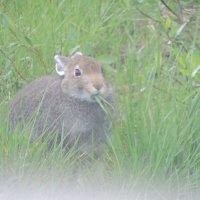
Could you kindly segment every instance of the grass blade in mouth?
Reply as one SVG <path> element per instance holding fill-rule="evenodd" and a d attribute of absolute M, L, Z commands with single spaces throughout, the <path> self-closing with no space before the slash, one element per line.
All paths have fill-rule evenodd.
<path fill-rule="evenodd" d="M 108 110 L 107 110 L 104 102 L 103 102 L 101 97 L 99 96 L 101 95 L 95 95 L 94 98 L 95 100 L 100 106 L 105 113 L 108 114 Z"/>
<path fill-rule="evenodd" d="M 111 122 L 112 120 L 113 122 L 113 116 L 111 110 L 113 110 L 113 106 L 100 95 L 95 95 L 94 97 L 95 101 L 99 104 L 102 109 L 106 114 L 109 118 Z"/>

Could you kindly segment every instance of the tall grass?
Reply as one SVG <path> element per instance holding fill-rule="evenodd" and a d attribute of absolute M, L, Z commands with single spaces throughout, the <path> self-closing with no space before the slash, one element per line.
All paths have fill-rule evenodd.
<path fill-rule="evenodd" d="M 199 93 L 198 66 L 200 65 L 199 50 L 200 41 L 198 36 L 200 20 L 199 9 L 197 1 L 179 1 L 179 3 L 166 1 L 171 10 L 167 9 L 160 1 L 82 1 L 78 0 L 72 1 L 42 1 L 38 0 L 30 1 L 20 0 L 22 1 L 0 1 L 0 52 L 1 58 L 0 81 L 1 117 L 6 117 L 3 108 L 13 97 L 18 90 L 32 80 L 45 74 L 54 74 L 54 67 L 53 58 L 55 54 L 67 55 L 77 50 L 81 50 L 84 54 L 93 56 L 104 64 L 105 74 L 112 83 L 116 94 L 117 121 L 114 127 L 112 140 L 108 141 L 107 149 L 104 154 L 102 160 L 94 161 L 93 165 L 95 169 L 99 169 L 99 173 L 108 176 L 129 177 L 130 181 L 137 177 L 146 177 L 153 179 L 158 177 L 172 182 L 177 179 L 190 180 L 197 184 L 200 177 L 200 137 L 199 112 L 200 102 Z M 2 121 L 0 127 L 0 166 L 1 174 L 6 173 L 22 174 L 25 169 L 29 174 L 33 174 L 35 168 L 53 168 L 61 174 L 77 161 L 71 154 L 64 156 L 58 151 L 48 152 L 45 144 L 40 142 L 30 143 L 29 138 L 31 132 L 29 126 L 22 130 L 18 129 L 15 133 L 11 133 L 8 125 Z M 190 76 L 195 69 L 197 69 L 195 76 Z"/>

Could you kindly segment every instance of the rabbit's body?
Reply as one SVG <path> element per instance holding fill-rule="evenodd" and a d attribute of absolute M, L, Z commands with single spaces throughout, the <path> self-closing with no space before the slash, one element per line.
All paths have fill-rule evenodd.
<path fill-rule="evenodd" d="M 78 139 L 79 150 L 82 152 L 89 152 L 93 146 L 95 152 L 99 151 L 99 147 L 102 142 L 110 131 L 109 128 L 109 119 L 99 104 L 90 97 L 89 92 L 86 96 L 85 91 L 81 91 L 80 85 L 78 85 L 78 92 L 74 88 L 70 91 L 66 82 L 70 79 L 68 77 L 45 76 L 34 81 L 20 92 L 11 105 L 11 126 L 14 127 L 19 123 L 26 123 L 33 118 L 35 132 L 34 130 L 33 139 L 42 133 L 57 133 L 61 136 L 67 136 L 67 143 L 71 143 Z M 105 86 L 106 92 L 104 96 L 106 101 L 112 104 L 112 98 L 110 86 Z M 63 87 L 67 88 L 66 91 Z M 102 84 L 105 84 L 104 80 Z M 81 93 L 78 93 L 79 89 Z"/>

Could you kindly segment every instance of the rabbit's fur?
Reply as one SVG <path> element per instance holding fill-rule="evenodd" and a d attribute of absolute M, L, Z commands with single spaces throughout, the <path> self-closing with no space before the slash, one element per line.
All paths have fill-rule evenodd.
<path fill-rule="evenodd" d="M 99 104 L 92 97 L 97 94 L 101 95 L 111 106 L 112 104 L 112 88 L 106 81 L 102 73 L 101 65 L 92 57 L 84 56 L 80 53 L 77 53 L 71 57 L 55 56 L 56 70 L 59 76 L 44 76 L 34 81 L 23 89 L 15 98 L 11 105 L 10 119 L 12 128 L 16 127 L 17 124 L 25 124 L 33 118 L 34 128 L 34 132 L 33 139 L 42 133 L 52 134 L 58 133 L 59 136 L 67 136 L 67 143 L 72 143 L 78 139 L 78 148 L 81 152 L 85 152 L 89 153 L 93 147 L 96 154 L 99 150 L 102 142 L 105 139 L 106 135 L 110 133 L 110 128 L 108 116 L 106 114 Z"/>

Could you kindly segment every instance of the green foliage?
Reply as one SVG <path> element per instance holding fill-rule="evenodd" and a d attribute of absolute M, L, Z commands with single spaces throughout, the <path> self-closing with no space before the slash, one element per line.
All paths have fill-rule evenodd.
<path fill-rule="evenodd" d="M 108 143 L 107 151 L 101 160 L 97 162 L 99 166 L 103 165 L 102 170 L 106 175 L 110 173 L 125 176 L 130 173 L 130 179 L 136 175 L 154 178 L 158 176 L 170 180 L 177 176 L 183 179 L 190 175 L 191 179 L 195 181 L 199 179 L 200 159 L 200 138 L 199 111 L 200 105 L 199 91 L 200 41 L 199 37 L 200 31 L 199 26 L 200 18 L 198 1 L 165 1 L 168 7 L 164 6 L 161 1 L 147 1 L 143 0 L 127 1 L 95 1 L 91 0 L 85 1 L 78 0 L 70 1 L 65 0 L 61 1 L 21 0 L 19 1 L 0 1 L 0 8 L 0 90 L 1 110 L 4 106 L 14 95 L 18 90 L 32 80 L 47 73 L 54 73 L 54 67 L 53 58 L 55 54 L 67 55 L 77 50 L 81 51 L 85 54 L 95 56 L 104 66 L 106 75 L 111 81 L 116 93 L 117 121 L 114 127 L 114 136 Z M 10 133 L 9 126 L 1 122 L 0 129 L 0 168 L 1 172 L 21 174 L 25 171 L 32 173 L 34 168 L 43 169 L 50 166 L 61 174 L 77 161 L 71 154 L 64 156 L 56 149 L 52 152 L 48 152 L 47 144 L 40 142 L 30 143 L 29 139 L 31 127 L 29 126 L 22 130 L 18 129 L 15 133 Z M 6 168 L 10 163 L 16 163 L 10 168 Z M 3 117 L 5 112 L 1 111 Z"/>

